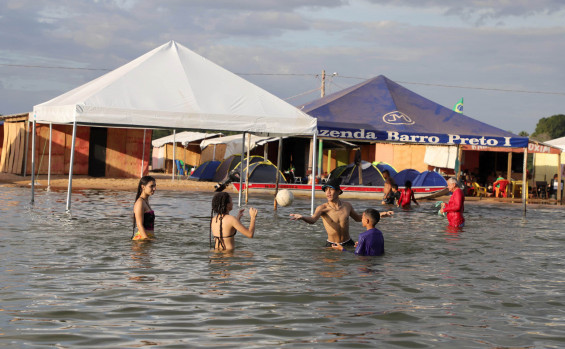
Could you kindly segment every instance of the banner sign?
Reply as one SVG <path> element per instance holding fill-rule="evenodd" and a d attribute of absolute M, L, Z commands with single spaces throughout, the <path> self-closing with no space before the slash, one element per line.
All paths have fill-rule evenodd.
<path fill-rule="evenodd" d="M 434 134 L 416 133 L 392 131 L 379 131 L 361 128 L 359 129 L 328 127 L 322 125 L 318 125 L 318 137 L 365 141 L 372 141 L 395 142 L 425 144 L 438 145 L 442 144 L 453 145 L 459 144 L 463 145 L 493 147 L 501 147 L 510 148 L 519 147 L 523 148 L 528 146 L 528 138 L 522 137 L 496 137 L 480 136 L 482 137 L 453 134 Z"/>

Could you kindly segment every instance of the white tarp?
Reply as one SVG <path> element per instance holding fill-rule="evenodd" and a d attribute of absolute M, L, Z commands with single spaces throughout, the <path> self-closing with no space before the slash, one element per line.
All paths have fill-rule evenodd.
<path fill-rule="evenodd" d="M 33 115 L 36 121 L 42 123 L 73 123 L 117 127 L 133 127 L 181 129 L 228 130 L 270 135 L 285 135 L 292 134 L 313 135 L 316 129 L 316 120 L 279 98 L 208 60 L 174 41 L 171 41 L 98 78 L 42 104 L 34 106 Z"/>
<path fill-rule="evenodd" d="M 427 146 L 424 161 L 428 165 L 440 168 L 445 168 L 454 169 L 457 156 L 457 146 Z"/>
<path fill-rule="evenodd" d="M 173 143 L 173 141 L 178 143 L 182 143 L 183 147 L 186 147 L 189 143 L 203 139 L 216 137 L 223 135 L 220 133 L 211 133 L 195 132 L 191 132 L 185 131 L 187 132 L 181 132 L 156 139 L 152 141 L 152 147 L 161 147 L 166 144 Z"/>
<path fill-rule="evenodd" d="M 158 147 L 160 148 L 155 147 L 152 151 L 152 168 L 153 170 L 164 169 L 165 167 L 165 147 Z"/>
<path fill-rule="evenodd" d="M 562 138 L 558 138 L 544 142 L 543 143 L 556 147 L 560 148 L 563 150 L 565 150 L 565 137 L 560 137 Z"/>
<path fill-rule="evenodd" d="M 242 149 L 242 143 L 243 138 L 242 134 L 224 137 L 220 137 L 211 139 L 207 139 L 203 140 L 200 144 L 201 150 L 204 150 L 207 146 L 221 144 L 226 144 L 226 150 L 224 155 L 224 159 L 234 154 L 240 154 Z M 250 146 L 251 150 L 257 146 L 259 142 L 269 139 L 271 137 L 263 137 L 251 135 Z M 247 149 L 248 136 L 246 135 L 244 145 L 246 153 Z"/>

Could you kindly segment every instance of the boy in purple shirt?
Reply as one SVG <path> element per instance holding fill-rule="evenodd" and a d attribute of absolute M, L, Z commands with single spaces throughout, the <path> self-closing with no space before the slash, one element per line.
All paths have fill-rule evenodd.
<path fill-rule="evenodd" d="M 374 227 L 380 220 L 380 214 L 377 210 L 369 208 L 364 211 L 362 217 L 362 225 L 369 230 L 360 234 L 359 237 L 359 241 L 355 243 L 355 254 L 365 256 L 379 256 L 384 254 L 384 238 L 382 232 Z M 334 244 L 332 248 L 343 251 L 345 251 L 344 245 Z"/>

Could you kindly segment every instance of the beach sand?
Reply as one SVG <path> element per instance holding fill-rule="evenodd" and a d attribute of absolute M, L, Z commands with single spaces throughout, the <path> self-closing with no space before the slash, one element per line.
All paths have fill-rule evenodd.
<path fill-rule="evenodd" d="M 73 176 L 73 189 L 102 189 L 132 191 L 136 191 L 139 180 L 138 178 L 118 178 L 92 177 L 81 175 Z M 160 173 L 149 173 L 156 178 L 158 190 L 184 191 L 196 191 L 213 192 L 217 183 L 213 182 L 204 182 L 182 179 L 172 180 L 172 175 Z M 31 184 L 31 176 L 24 177 L 17 175 L 4 173 L 0 173 L 0 186 L 17 187 L 24 187 L 29 188 Z M 485 203 L 490 202 L 504 202 L 510 204 L 521 204 L 521 199 L 517 198 L 471 197 L 466 197 L 465 201 L 481 202 Z M 68 175 L 52 175 L 50 187 L 54 189 L 66 190 L 68 186 Z M 537 205 L 560 207 L 562 205 L 557 205 L 556 200 L 540 199 L 532 198 L 528 200 L 528 206 Z M 40 175 L 36 180 L 37 189 L 40 190 L 47 187 L 47 175 Z M 443 196 L 430 199 L 432 201 L 449 201 L 450 196 Z M 237 193 L 234 187 L 230 184 L 225 191 Z M 323 196 L 323 195 L 317 192 L 317 196 Z"/>

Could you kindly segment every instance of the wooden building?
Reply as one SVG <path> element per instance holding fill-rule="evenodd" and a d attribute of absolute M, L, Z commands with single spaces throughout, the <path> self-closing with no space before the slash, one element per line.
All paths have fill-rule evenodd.
<path fill-rule="evenodd" d="M 150 153 L 151 130 L 77 126 L 75 161 L 72 174 L 99 177 L 132 178 L 139 177 L 148 172 Z M 27 175 L 31 175 L 31 162 L 32 146 L 31 135 L 32 123 L 28 122 L 29 114 L 4 116 L 3 133 L 2 151 L 0 161 L 0 172 Z M 48 124 L 36 124 L 35 169 L 35 174 L 47 174 L 49 169 L 49 148 L 51 144 L 51 175 L 63 175 L 68 174 L 70 162 L 72 135 L 72 125 L 52 125 L 50 138 L 50 128 Z"/>

